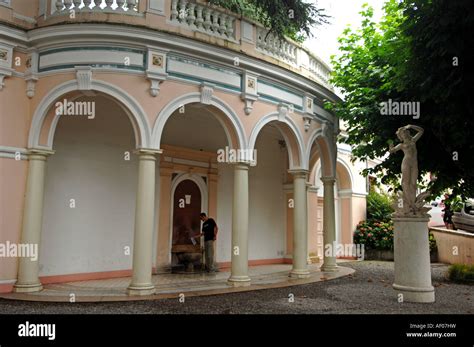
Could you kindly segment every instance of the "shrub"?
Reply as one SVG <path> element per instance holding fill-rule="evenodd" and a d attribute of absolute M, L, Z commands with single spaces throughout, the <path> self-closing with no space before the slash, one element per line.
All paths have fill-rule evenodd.
<path fill-rule="evenodd" d="M 448 276 L 450 280 L 454 282 L 469 283 L 474 284 L 474 265 L 460 264 L 454 264 L 449 267 L 448 272 Z"/>
<path fill-rule="evenodd" d="M 391 215 L 394 211 L 392 207 L 392 200 L 388 195 L 378 193 L 374 191 L 370 191 L 368 195 L 366 200 L 367 208 L 367 220 L 372 220 L 385 222 L 389 222 L 391 219 Z"/>
<path fill-rule="evenodd" d="M 367 249 L 392 250 L 393 248 L 393 221 L 383 222 L 377 221 L 371 220 L 373 221 L 363 221 L 358 224 L 355 232 L 354 233 L 354 244 L 364 244 Z"/>
<path fill-rule="evenodd" d="M 437 251 L 437 245 L 436 240 L 434 236 L 430 231 L 429 233 L 429 243 L 430 253 Z"/>
<path fill-rule="evenodd" d="M 384 222 L 370 220 L 372 221 L 362 221 L 358 224 L 354 233 L 354 244 L 364 244 L 366 249 L 389 250 L 393 250 L 394 236 L 394 226 L 392 221 Z M 433 234 L 430 231 L 429 238 L 430 253 L 431 253 L 437 250 L 437 245 Z"/>

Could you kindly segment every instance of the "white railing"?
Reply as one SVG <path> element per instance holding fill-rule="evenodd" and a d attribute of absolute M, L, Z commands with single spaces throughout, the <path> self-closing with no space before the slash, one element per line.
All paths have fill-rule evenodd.
<path fill-rule="evenodd" d="M 172 23 L 178 24 L 183 26 L 190 30 L 203 32 L 211 35 L 230 40 L 235 40 L 235 26 L 236 18 L 233 16 L 204 4 L 199 4 L 193 1 L 187 0 L 171 0 L 171 6 L 170 19 Z"/>
<path fill-rule="evenodd" d="M 297 53 L 298 47 L 290 42 L 286 40 L 282 40 L 272 33 L 268 34 L 268 30 L 258 27 L 257 30 L 257 49 L 261 50 L 264 53 L 273 57 L 277 59 L 286 61 L 286 62 L 294 65 L 297 64 Z"/>
<path fill-rule="evenodd" d="M 329 82 L 330 74 L 330 70 L 327 68 L 322 64 L 315 58 L 311 56 L 309 58 L 309 70 L 313 73 L 320 79 L 324 82 L 327 83 Z"/>
<path fill-rule="evenodd" d="M 68 13 L 72 10 L 82 12 L 96 12 L 113 13 L 136 14 L 138 10 L 138 0 L 57 0 L 55 3 L 56 13 L 62 14 L 63 13 Z"/>

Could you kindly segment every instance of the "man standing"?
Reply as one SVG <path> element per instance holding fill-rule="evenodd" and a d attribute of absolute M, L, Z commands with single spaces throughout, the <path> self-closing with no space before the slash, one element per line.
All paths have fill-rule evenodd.
<path fill-rule="evenodd" d="M 218 229 L 217 225 L 214 220 L 214 219 L 207 217 L 206 213 L 201 213 L 200 218 L 203 223 L 202 229 L 202 233 L 201 233 L 195 237 L 199 237 L 204 235 L 205 247 L 205 264 L 207 272 L 215 272 L 216 270 L 214 266 L 214 241 L 216 240 Z"/>

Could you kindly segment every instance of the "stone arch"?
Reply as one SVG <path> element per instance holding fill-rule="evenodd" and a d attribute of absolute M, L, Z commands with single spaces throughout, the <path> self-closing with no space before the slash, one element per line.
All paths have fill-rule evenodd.
<path fill-rule="evenodd" d="M 252 130 L 249 141 L 249 152 L 252 153 L 255 148 L 257 138 L 264 126 L 272 122 L 279 130 L 288 146 L 289 164 L 290 169 L 307 169 L 307 163 L 305 160 L 303 145 L 303 137 L 292 119 L 287 117 L 283 121 L 279 117 L 279 112 L 273 112 L 259 119 L 259 120 L 255 125 Z"/>
<path fill-rule="evenodd" d="M 229 147 L 236 149 L 246 149 L 246 137 L 244 128 L 236 112 L 226 103 L 213 94 L 209 104 L 215 109 L 209 111 L 215 116 L 222 126 L 227 136 Z M 166 124 L 168 120 L 177 109 L 188 104 L 201 102 L 201 93 L 197 92 L 179 96 L 167 104 L 160 112 L 154 125 L 152 133 L 152 148 L 160 148 L 162 135 Z M 217 108 L 218 112 L 214 112 Z"/>
<path fill-rule="evenodd" d="M 321 175 L 325 177 L 335 177 L 336 173 L 336 163 L 337 151 L 336 144 L 331 141 L 328 137 L 324 135 L 322 128 L 318 128 L 311 134 L 307 143 L 305 157 L 308 163 L 309 169 L 312 170 L 317 160 L 320 159 L 321 161 Z M 319 150 L 319 156 L 317 157 L 312 149 L 314 142 Z"/>
<path fill-rule="evenodd" d="M 339 188 L 341 190 L 352 190 L 353 184 L 353 179 L 351 171 L 348 164 L 343 160 L 337 157 L 336 170 Z"/>
<path fill-rule="evenodd" d="M 77 80 L 70 80 L 57 86 L 48 93 L 42 100 L 35 111 L 30 128 L 28 142 L 28 148 L 38 148 L 53 149 L 54 134 L 60 115 L 54 115 L 52 120 L 48 125 L 45 121 L 54 102 L 59 101 L 57 100 L 66 94 L 80 90 Z M 109 83 L 102 81 L 93 79 L 91 82 L 91 90 L 99 92 L 117 101 L 121 108 L 124 109 L 132 124 L 134 132 L 136 145 L 137 148 L 150 148 L 151 142 L 151 135 L 150 126 L 145 112 L 139 103 L 125 91 Z M 41 133 L 46 130 L 47 138 L 46 146 L 41 144 Z"/>

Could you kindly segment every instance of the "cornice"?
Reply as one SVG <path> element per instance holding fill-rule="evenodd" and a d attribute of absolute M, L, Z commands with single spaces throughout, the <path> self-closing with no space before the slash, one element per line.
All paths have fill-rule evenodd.
<path fill-rule="evenodd" d="M 62 24 L 30 30 L 26 32 L 0 24 L 0 37 L 25 48 L 34 47 L 40 51 L 57 47 L 62 47 L 85 43 L 99 46 L 105 43 L 132 47 L 143 48 L 149 46 L 154 46 L 208 61 L 223 66 L 235 68 L 234 59 L 239 57 L 239 68 L 248 70 L 254 73 L 264 75 L 266 79 L 274 81 L 292 88 L 296 87 L 304 92 L 309 92 L 321 99 L 341 101 L 337 95 L 322 85 L 303 76 L 293 71 L 230 49 L 195 40 L 178 35 L 147 28 L 120 25 L 116 24 L 95 24 L 84 23 L 80 24 Z"/>

